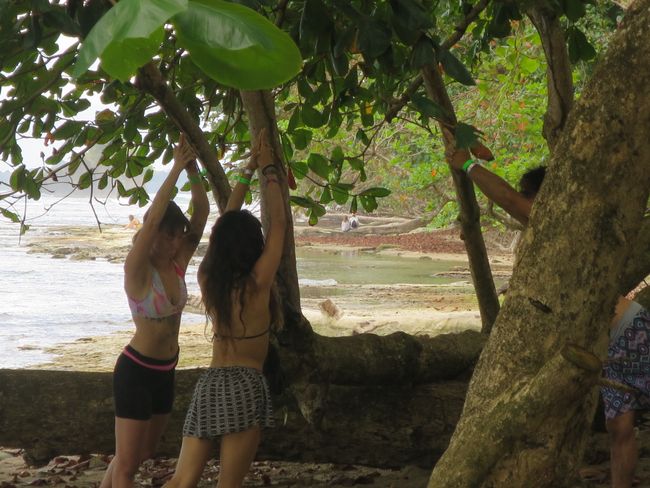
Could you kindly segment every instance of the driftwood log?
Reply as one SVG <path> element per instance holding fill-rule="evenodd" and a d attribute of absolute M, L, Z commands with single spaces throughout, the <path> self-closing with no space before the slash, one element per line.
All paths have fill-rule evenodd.
<path fill-rule="evenodd" d="M 271 377 L 283 377 L 283 385 L 274 395 L 276 427 L 266 432 L 257 458 L 302 461 L 356 463 L 380 466 L 395 466 L 413 463 L 430 467 L 445 450 L 462 409 L 470 373 L 485 340 L 475 331 L 430 338 L 413 338 L 404 334 L 381 338 L 367 334 L 343 341 L 321 337 L 300 354 L 283 347 L 276 347 L 283 371 L 270 372 Z M 43 370 L 5 370 L 0 370 L 0 446 L 25 448 L 27 460 L 33 464 L 44 463 L 58 454 L 112 453 L 114 448 L 112 388 L 112 374 L 108 372 L 78 372 Z M 172 418 L 159 450 L 160 455 L 177 456 L 180 447 L 182 423 L 200 368 L 177 371 L 176 398 Z M 365 380 L 358 374 L 369 362 L 377 374 Z M 419 350 L 420 354 L 409 354 L 416 362 L 408 359 L 405 353 L 419 343 L 424 344 Z M 386 347 L 376 348 L 381 341 Z"/>

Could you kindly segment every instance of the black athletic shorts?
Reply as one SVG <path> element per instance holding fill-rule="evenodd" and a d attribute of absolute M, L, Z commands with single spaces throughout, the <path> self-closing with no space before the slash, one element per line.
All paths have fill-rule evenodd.
<path fill-rule="evenodd" d="M 175 357 L 168 360 L 159 360 L 144 356 L 131 347 L 127 345 L 118 358 L 114 369 L 113 384 L 115 411 L 115 417 L 142 420 L 148 420 L 154 415 L 171 413 L 174 397 L 174 389 L 175 369 L 178 359 L 178 352 Z"/>

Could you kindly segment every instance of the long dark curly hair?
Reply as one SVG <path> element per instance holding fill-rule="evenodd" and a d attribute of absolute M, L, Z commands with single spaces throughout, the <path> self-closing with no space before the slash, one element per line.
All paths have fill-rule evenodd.
<path fill-rule="evenodd" d="M 233 301 L 236 297 L 240 304 L 240 320 L 246 329 L 242 316 L 247 289 L 250 284 L 251 273 L 255 264 L 263 252 L 265 243 L 261 224 L 258 219 L 246 210 L 233 210 L 225 213 L 217 220 L 212 229 L 208 248 L 200 269 L 206 278 L 202 298 L 207 315 L 212 321 L 214 327 L 218 327 L 219 336 L 232 338 L 232 321 Z M 282 316 L 277 291 L 274 284 L 271 293 L 270 308 L 272 325 L 276 328 L 282 326 Z"/>

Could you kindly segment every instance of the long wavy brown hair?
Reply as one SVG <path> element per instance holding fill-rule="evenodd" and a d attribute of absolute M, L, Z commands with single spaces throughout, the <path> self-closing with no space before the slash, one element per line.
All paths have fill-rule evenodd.
<path fill-rule="evenodd" d="M 205 284 L 202 298 L 206 312 L 219 336 L 233 339 L 232 326 L 233 300 L 238 299 L 240 306 L 240 319 L 244 327 L 244 336 L 246 327 L 242 317 L 247 289 L 251 282 L 251 273 L 255 264 L 263 252 L 265 244 L 261 224 L 258 219 L 246 210 L 233 210 L 223 214 L 213 226 L 207 251 L 201 266 L 201 270 L 205 277 Z M 283 319 L 277 291 L 275 285 L 272 288 L 270 304 L 271 323 L 275 329 L 282 326 Z"/>

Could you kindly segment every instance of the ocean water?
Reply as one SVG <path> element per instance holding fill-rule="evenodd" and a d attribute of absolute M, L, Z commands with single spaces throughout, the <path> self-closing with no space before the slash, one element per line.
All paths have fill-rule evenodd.
<path fill-rule="evenodd" d="M 43 350 L 58 343 L 71 341 L 83 337 L 97 336 L 132 328 L 131 318 L 123 288 L 123 265 L 100 260 L 90 261 L 74 261 L 67 259 L 54 259 L 47 255 L 30 254 L 26 245 L 32 236 L 49 235 L 64 226 L 97 226 L 96 221 L 87 198 L 69 197 L 43 212 L 59 199 L 45 195 L 39 202 L 29 202 L 26 214 L 28 223 L 31 227 L 26 236 L 19 240 L 19 226 L 0 218 L 0 275 L 2 282 L 0 297 L 0 368 L 20 368 L 49 361 L 50 355 Z M 105 206 L 94 205 L 99 219 L 103 224 L 125 224 L 131 212 L 141 219 L 145 210 L 125 206 L 116 200 L 109 200 Z M 197 291 L 196 270 L 190 268 L 187 273 L 188 289 L 190 293 Z M 176 198 L 182 206 L 182 195 Z M 197 321 L 203 320 L 197 315 Z"/>
<path fill-rule="evenodd" d="M 20 240 L 19 226 L 0 217 L 0 277 L 2 281 L 0 296 L 0 368 L 23 368 L 50 361 L 52 355 L 43 351 L 60 343 L 132 329 L 131 318 L 123 288 L 123 269 L 121 263 L 111 263 L 104 260 L 84 261 L 52 258 L 48 255 L 29 253 L 27 244 L 33 237 L 56 235 L 66 226 L 98 226 L 87 197 L 69 197 L 62 201 L 50 195 L 44 195 L 40 201 L 28 203 L 26 213 L 30 231 Z M 297 248 L 297 265 L 300 286 L 305 291 L 326 286 L 331 294 L 334 286 L 339 294 L 347 294 L 352 286 L 368 284 L 440 284 L 449 283 L 455 280 L 434 275 L 462 263 L 412 259 L 353 252 L 346 248 L 334 253 L 306 248 Z M 94 205 L 101 224 L 124 225 L 128 220 L 128 215 L 133 214 L 141 220 L 145 210 L 128 206 L 115 199 L 109 199 L 105 205 Z M 189 293 L 198 293 L 195 266 L 189 266 L 186 278 Z M 201 323 L 204 316 L 184 313 L 184 323 Z M 181 207 L 186 209 L 190 195 L 181 193 L 175 198 Z M 216 216 L 211 214 L 208 229 Z"/>

